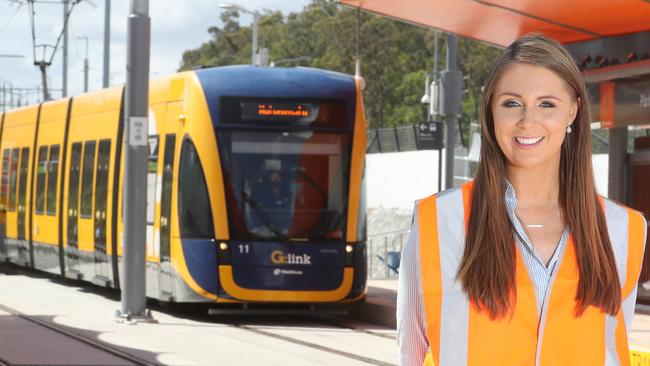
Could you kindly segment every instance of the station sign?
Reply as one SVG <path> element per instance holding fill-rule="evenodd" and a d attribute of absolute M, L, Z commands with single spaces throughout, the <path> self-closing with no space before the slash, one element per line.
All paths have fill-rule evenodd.
<path fill-rule="evenodd" d="M 443 145 L 442 140 L 443 130 L 443 126 L 442 122 L 436 121 L 431 122 L 422 122 L 418 123 L 417 128 L 417 145 L 419 150 L 433 150 L 442 149 Z"/>

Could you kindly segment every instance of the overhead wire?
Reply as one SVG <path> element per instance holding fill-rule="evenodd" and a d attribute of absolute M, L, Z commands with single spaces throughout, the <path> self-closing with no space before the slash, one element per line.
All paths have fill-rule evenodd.
<path fill-rule="evenodd" d="M 71 2 L 70 7 L 68 11 L 65 16 L 64 21 L 63 27 L 58 37 L 51 56 L 49 61 L 50 65 L 55 55 L 61 40 L 64 34 L 71 14 L 75 7 L 81 0 L 75 0 Z"/>
<path fill-rule="evenodd" d="M 27 0 L 28 5 L 30 12 L 29 10 L 29 15 L 31 31 L 32 36 L 33 52 L 33 59 L 35 63 L 36 61 L 36 48 L 35 23 L 35 15 L 34 0 Z"/>
<path fill-rule="evenodd" d="M 82 1 L 80 0 L 76 0 L 70 1 L 70 7 L 64 17 L 63 26 L 54 45 L 45 44 L 41 45 L 36 43 L 35 18 L 36 18 L 35 3 L 60 3 L 59 1 L 37 0 L 27 0 L 30 10 L 30 18 L 33 48 L 34 62 L 36 62 L 36 49 L 40 46 L 44 48 L 42 61 L 48 65 L 52 63 L 60 44 L 62 38 L 68 25 L 70 16 L 76 5 Z M 50 46 L 53 50 L 48 60 L 46 62 L 46 53 L 45 49 Z"/>
<path fill-rule="evenodd" d="M 0 25 L 0 33 L 10 24 L 21 9 L 23 5 L 23 3 L 18 3 L 18 7 L 17 7 L 15 12 L 10 17 L 1 27 Z"/>

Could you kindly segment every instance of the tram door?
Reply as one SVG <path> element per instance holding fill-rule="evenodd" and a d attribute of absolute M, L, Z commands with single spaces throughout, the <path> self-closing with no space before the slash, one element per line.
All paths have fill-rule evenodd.
<path fill-rule="evenodd" d="M 79 279 L 80 272 L 79 269 L 78 229 L 79 203 L 82 144 L 81 142 L 72 143 L 71 152 L 68 191 L 67 224 L 66 264 L 65 266 L 68 276 Z"/>
<path fill-rule="evenodd" d="M 107 254 L 107 237 L 106 233 L 108 186 L 110 159 L 111 142 L 109 139 L 99 140 L 95 175 L 94 198 L 94 249 L 95 277 L 93 281 L 105 286 L 110 280 L 110 259 Z"/>
<path fill-rule="evenodd" d="M 161 295 L 167 295 L 171 297 L 173 284 L 173 277 L 170 248 L 170 223 L 173 175 L 174 169 L 174 155 L 176 143 L 176 138 L 175 134 L 171 133 L 164 136 L 163 162 L 162 171 L 161 199 L 159 225 L 160 223 L 160 283 Z"/>
<path fill-rule="evenodd" d="M 26 221 L 26 212 L 27 208 L 26 201 L 27 179 L 29 155 L 29 148 L 25 147 L 22 148 L 20 153 L 19 174 L 18 199 L 17 236 L 19 244 L 19 249 L 18 258 L 22 261 L 29 262 L 29 250 L 25 235 Z"/>

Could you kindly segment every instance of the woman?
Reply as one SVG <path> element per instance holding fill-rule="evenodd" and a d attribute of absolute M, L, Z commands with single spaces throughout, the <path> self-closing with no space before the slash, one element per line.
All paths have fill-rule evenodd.
<path fill-rule="evenodd" d="M 398 338 L 401 365 L 553 365 L 610 365 L 629 364 L 627 338 L 633 313 L 647 227 L 641 214 L 597 195 L 592 172 L 590 110 L 586 89 L 579 70 L 570 55 L 559 43 L 539 35 L 526 35 L 507 47 L 494 65 L 486 82 L 482 103 L 481 159 L 474 181 L 458 189 L 452 189 L 417 202 L 411 235 L 403 253 L 397 304 Z"/>

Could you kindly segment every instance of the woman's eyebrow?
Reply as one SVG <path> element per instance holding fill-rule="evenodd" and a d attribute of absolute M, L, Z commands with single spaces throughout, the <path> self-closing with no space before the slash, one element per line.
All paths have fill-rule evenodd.
<path fill-rule="evenodd" d="M 555 99 L 559 101 L 562 101 L 562 99 L 560 99 L 560 98 L 553 95 L 544 95 L 546 96 L 541 96 L 536 99 Z"/>
<path fill-rule="evenodd" d="M 522 97 L 521 95 L 513 92 L 507 92 L 507 91 L 499 94 L 497 97 L 506 96 L 513 96 L 521 99 Z M 562 99 L 556 96 L 552 95 L 544 95 L 537 97 L 538 101 L 540 99 L 555 99 L 559 101 L 562 101 Z"/>
<path fill-rule="evenodd" d="M 513 96 L 518 98 L 522 98 L 521 95 L 518 94 L 513 92 L 506 92 L 508 91 L 500 93 L 497 97 L 500 97 L 506 95 Z"/>

